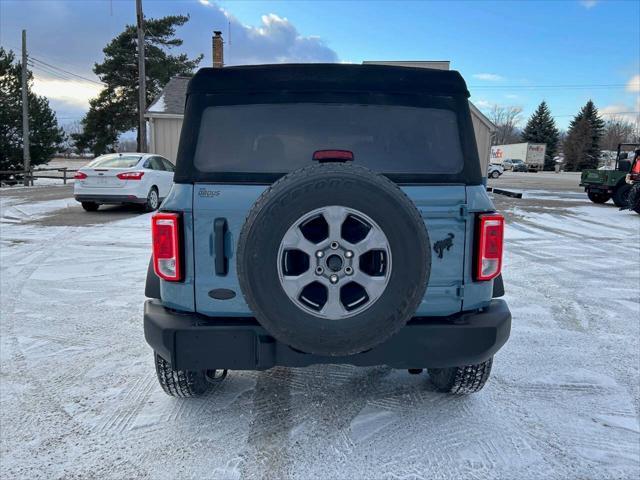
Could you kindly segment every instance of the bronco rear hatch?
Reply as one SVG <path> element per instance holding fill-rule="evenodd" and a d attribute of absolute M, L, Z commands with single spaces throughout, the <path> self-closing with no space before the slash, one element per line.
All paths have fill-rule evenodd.
<path fill-rule="evenodd" d="M 431 271 L 426 297 L 418 309 L 417 315 L 447 315 L 461 310 L 464 277 L 465 251 L 469 214 L 466 210 L 466 185 L 481 185 L 481 175 L 469 111 L 466 86 L 457 72 L 370 65 L 360 66 L 326 65 L 285 65 L 201 70 L 190 83 L 175 182 L 193 184 L 193 204 L 196 311 L 208 315 L 248 316 L 252 313 L 239 292 L 235 255 L 239 233 L 254 202 L 270 184 L 290 172 L 315 163 L 323 156 L 313 153 L 338 150 L 340 158 L 382 174 L 399 184 L 417 207 L 426 224 L 433 249 Z"/>

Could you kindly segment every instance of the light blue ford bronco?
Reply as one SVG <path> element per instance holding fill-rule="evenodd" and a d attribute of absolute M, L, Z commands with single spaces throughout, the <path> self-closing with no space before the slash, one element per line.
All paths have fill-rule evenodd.
<path fill-rule="evenodd" d="M 153 253 L 147 278 L 144 329 L 147 342 L 153 348 L 158 379 L 166 394 L 181 397 L 199 396 L 226 377 L 228 370 L 264 370 L 275 366 L 302 367 L 317 364 L 385 365 L 418 374 L 427 368 L 431 382 L 439 391 L 462 394 L 479 391 L 488 379 L 494 355 L 510 334 L 511 314 L 504 300 L 501 273 L 504 222 L 487 194 L 473 131 L 466 85 L 459 72 L 375 65 L 292 64 L 201 69 L 189 83 L 173 188 L 152 221 Z"/>

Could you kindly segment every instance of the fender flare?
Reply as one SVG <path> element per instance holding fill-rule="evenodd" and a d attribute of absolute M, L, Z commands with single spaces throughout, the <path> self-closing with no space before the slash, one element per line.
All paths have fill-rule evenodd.
<path fill-rule="evenodd" d="M 500 274 L 494 279 L 493 284 L 493 289 L 492 298 L 498 298 L 504 296 L 505 292 L 504 288 L 504 284 L 502 276 L 502 274 Z"/>
<path fill-rule="evenodd" d="M 160 285 L 160 278 L 156 274 L 154 270 L 153 263 L 153 258 L 151 257 L 149 261 L 146 280 L 145 291 L 145 296 L 150 298 L 157 299 L 161 300 Z"/>

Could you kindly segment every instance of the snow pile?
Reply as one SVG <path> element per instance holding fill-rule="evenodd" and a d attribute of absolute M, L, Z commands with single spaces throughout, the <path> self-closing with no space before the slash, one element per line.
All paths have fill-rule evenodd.
<path fill-rule="evenodd" d="M 17 201 L 15 198 L 2 196 L 0 199 L 0 224 L 9 223 L 20 223 L 28 220 L 32 220 L 43 217 L 52 212 L 67 208 L 79 206 L 73 198 L 66 198 L 62 199 L 31 203 Z"/>
<path fill-rule="evenodd" d="M 305 369 L 274 369 L 264 372 L 230 372 L 229 378 L 206 398 L 183 401 L 164 396 L 156 382 L 151 355 L 142 333 L 143 288 L 149 254 L 149 214 L 96 226 L 44 227 L 23 222 L 70 206 L 66 199 L 25 205 L 3 196 L 0 257 L 0 363 L 2 386 L 0 393 L 2 472 L 5 478 L 87 477 L 92 478 L 477 478 L 637 478 L 640 473 L 639 386 L 640 347 L 639 266 L 640 217 L 587 203 L 575 209 L 509 210 L 504 277 L 513 318 L 512 338 L 496 357 L 492 379 L 480 394 L 463 398 L 439 395 L 424 376 L 382 367 L 316 366 Z"/>

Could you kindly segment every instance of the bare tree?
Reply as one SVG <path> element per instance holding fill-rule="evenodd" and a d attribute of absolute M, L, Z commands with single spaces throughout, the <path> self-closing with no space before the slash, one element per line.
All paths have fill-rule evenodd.
<path fill-rule="evenodd" d="M 63 154 L 65 157 L 69 157 L 73 153 L 81 153 L 79 152 L 75 152 L 76 148 L 73 140 L 71 137 L 72 134 L 78 134 L 82 132 L 83 128 L 81 123 L 78 119 L 78 121 L 69 122 L 63 125 L 62 128 L 64 132 L 64 139 L 59 153 Z"/>
<path fill-rule="evenodd" d="M 559 143 L 560 151 L 562 151 L 562 147 L 566 139 L 568 131 L 566 130 L 559 129 L 558 139 Z"/>
<path fill-rule="evenodd" d="M 125 138 L 118 141 L 117 148 L 116 146 L 116 151 L 120 153 L 125 152 L 137 152 L 137 142 L 135 138 L 133 139 L 129 138 Z"/>
<path fill-rule="evenodd" d="M 626 120 L 622 117 L 617 116 L 613 116 L 605 121 L 604 133 L 601 142 L 601 148 L 605 150 L 610 150 L 612 151 L 617 149 L 618 144 L 623 143 L 634 143 L 640 141 L 640 131 L 637 123 L 635 124 Z"/>
<path fill-rule="evenodd" d="M 517 106 L 509 106 L 493 105 L 488 115 L 491 121 L 496 125 L 497 129 L 493 138 L 493 144 L 498 145 L 516 143 L 520 140 L 520 133 L 518 127 L 522 120 L 522 108 Z"/>

